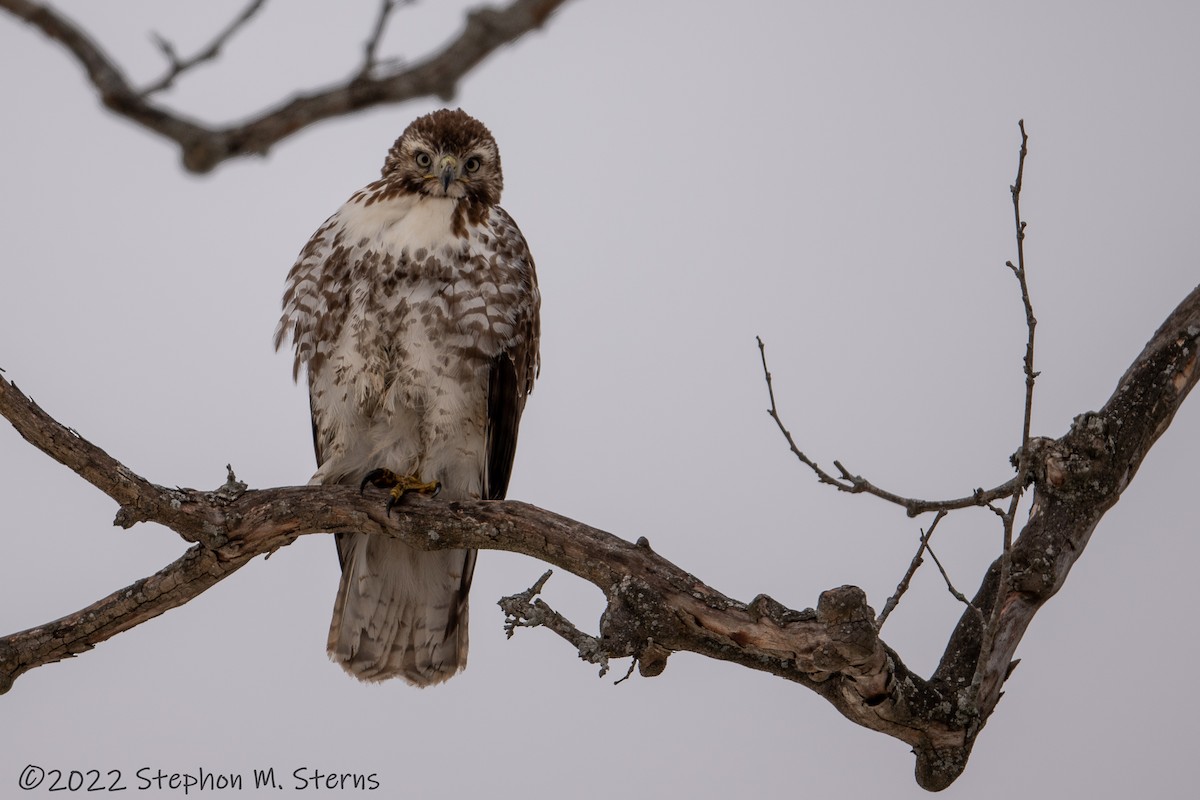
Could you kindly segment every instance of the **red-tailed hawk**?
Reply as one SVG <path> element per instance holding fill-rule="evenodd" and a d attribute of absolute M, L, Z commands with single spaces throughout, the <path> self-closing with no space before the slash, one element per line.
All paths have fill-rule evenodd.
<path fill-rule="evenodd" d="M 487 127 L 460 110 L 441 110 L 414 120 L 388 152 L 380 178 L 359 191 L 315 232 L 289 273 L 275 347 L 290 336 L 295 348 L 294 377 L 306 366 L 318 469 L 310 483 L 364 485 L 369 481 L 394 487 L 389 505 L 407 491 L 434 491 L 449 500 L 504 498 L 514 456 L 520 416 L 539 367 L 539 295 L 532 256 L 515 222 L 498 204 L 503 182 L 497 145 Z M 468 647 L 468 594 L 476 558 L 475 550 L 416 551 L 398 540 L 364 534 L 337 535 L 337 548 L 342 570 L 328 641 L 329 656 L 359 680 L 378 681 L 398 676 L 420 687 L 444 681 L 465 666 Z"/>

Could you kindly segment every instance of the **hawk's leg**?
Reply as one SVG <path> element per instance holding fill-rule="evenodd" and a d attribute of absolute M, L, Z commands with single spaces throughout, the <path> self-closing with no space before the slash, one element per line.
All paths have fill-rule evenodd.
<path fill-rule="evenodd" d="M 367 484 L 390 490 L 390 495 L 386 508 L 389 514 L 392 508 L 399 503 L 406 494 L 413 493 L 427 494 L 434 497 L 439 493 L 441 486 L 437 480 L 422 482 L 417 475 L 398 475 L 387 469 L 380 468 L 371 471 L 363 479 L 360 485 L 360 493 L 364 490 Z"/>

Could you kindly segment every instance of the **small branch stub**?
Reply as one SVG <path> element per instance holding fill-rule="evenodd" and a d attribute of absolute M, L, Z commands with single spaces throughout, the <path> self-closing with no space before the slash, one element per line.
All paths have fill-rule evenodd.
<path fill-rule="evenodd" d="M 539 598 L 534 599 L 541 593 L 553 570 L 547 570 L 530 588 L 520 593 L 502 598 L 497 603 L 505 613 L 504 628 L 507 638 L 511 639 L 518 627 L 546 627 L 576 647 L 579 657 L 583 660 L 600 666 L 599 676 L 604 676 L 609 670 L 608 655 L 599 639 L 585 633 Z"/>

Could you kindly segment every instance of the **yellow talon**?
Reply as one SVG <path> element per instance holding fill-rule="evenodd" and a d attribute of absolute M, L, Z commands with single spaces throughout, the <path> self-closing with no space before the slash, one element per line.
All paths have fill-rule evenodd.
<path fill-rule="evenodd" d="M 360 485 L 360 494 L 368 483 L 379 488 L 389 489 L 389 499 L 386 507 L 389 514 L 392 508 L 399 503 L 406 494 L 411 493 L 426 494 L 430 496 L 436 496 L 440 490 L 440 483 L 436 480 L 424 482 L 416 475 L 398 475 L 390 470 L 380 468 L 373 470 L 365 476 Z"/>
<path fill-rule="evenodd" d="M 390 492 L 393 502 L 398 501 L 407 493 L 419 493 L 434 496 L 440 491 L 440 483 L 435 480 L 423 483 L 416 475 L 407 475 L 405 476 L 392 476 L 397 479 Z"/>

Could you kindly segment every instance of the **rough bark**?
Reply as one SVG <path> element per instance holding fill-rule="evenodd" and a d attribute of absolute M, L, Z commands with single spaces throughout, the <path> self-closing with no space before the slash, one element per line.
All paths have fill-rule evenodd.
<path fill-rule="evenodd" d="M 0 692 L 27 670 L 74 655 L 193 598 L 258 555 L 269 553 L 308 533 L 354 531 L 395 536 L 418 548 L 474 547 L 523 553 L 567 570 L 595 584 L 608 598 L 597 638 L 583 634 L 534 597 L 543 583 L 505 600 L 509 628 L 542 623 L 574 643 L 584 658 L 604 664 L 609 657 L 634 656 L 646 677 L 663 672 L 669 652 L 685 650 L 767 672 L 813 689 L 852 721 L 909 743 L 917 754 L 916 780 L 928 790 L 944 789 L 963 771 L 976 738 L 998 703 L 1017 646 L 1035 613 L 1062 585 L 1102 516 L 1118 499 L 1196 381 L 1196 351 L 1200 334 L 1200 290 L 1198 286 L 1165 321 L 1099 411 L 1082 414 L 1061 439 L 1032 439 L 1024 460 L 1035 489 L 1029 520 L 1012 545 L 1009 581 L 999 587 L 999 561 L 987 574 L 973 601 L 977 608 L 964 613 L 931 680 L 913 674 L 879 636 L 874 614 L 860 588 L 844 586 L 821 593 L 816 609 L 792 610 L 763 595 L 745 604 L 728 597 L 654 552 L 643 537 L 635 543 L 522 502 L 442 502 L 417 497 L 387 515 L 379 492 L 364 496 L 347 487 L 290 487 L 250 491 L 233 479 L 213 493 L 151 484 L 46 414 L 9 382 L 0 377 L 0 411 L 26 439 L 111 496 L 120 506 L 115 523 L 127 527 L 142 521 L 160 521 L 194 544 L 176 563 L 71 615 L 0 639 Z M 1000 603 L 993 645 L 984 651 L 980 623 Z"/>
<path fill-rule="evenodd" d="M 0 0 L 0 8 L 33 26 L 63 47 L 81 64 L 102 102 L 110 111 L 180 145 L 184 168 L 195 173 L 207 173 L 227 159 L 250 155 L 265 155 L 274 144 L 314 123 L 378 105 L 434 96 L 448 102 L 454 97 L 460 79 L 499 48 L 542 26 L 566 0 L 517 0 L 502 8 L 480 8 L 468 13 L 461 33 L 437 52 L 406 68 L 383 68 L 374 62 L 374 51 L 368 42 L 368 60 L 361 71 L 339 84 L 309 93 L 300 93 L 243 121 L 226 127 L 210 127 L 150 99 L 151 94 L 167 85 L 182 71 L 174 61 L 169 76 L 142 90 L 136 89 L 114 60 L 74 22 L 48 5 L 27 0 Z M 377 44 L 378 29 L 371 40 Z"/>

